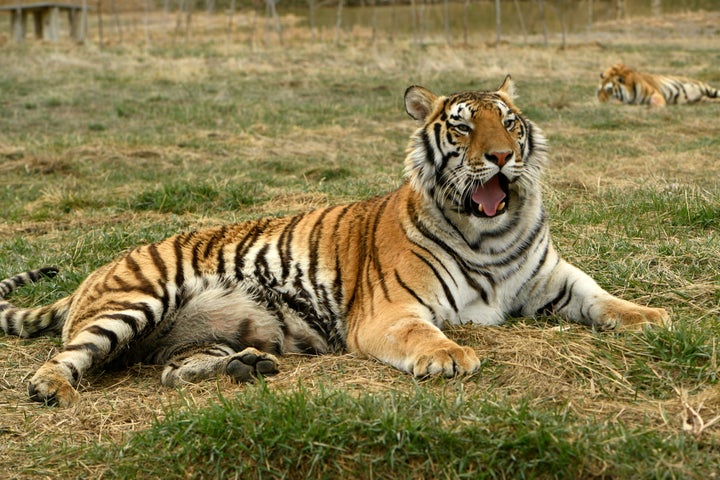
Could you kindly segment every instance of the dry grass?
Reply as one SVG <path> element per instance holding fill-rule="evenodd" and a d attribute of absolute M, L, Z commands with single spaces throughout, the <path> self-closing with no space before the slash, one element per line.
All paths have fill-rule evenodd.
<path fill-rule="evenodd" d="M 515 325 L 501 328 L 456 327 L 450 334 L 451 338 L 474 347 L 481 358 L 487 359 L 486 367 L 474 378 L 449 381 L 429 380 L 425 384 L 439 392 L 457 388 L 460 383 L 467 396 L 481 398 L 492 392 L 491 397 L 510 404 L 521 398 L 533 398 L 534 405 L 559 404 L 580 416 L 634 425 L 645 425 L 646 429 L 670 433 L 687 432 L 707 443 L 720 440 L 720 389 L 717 385 L 695 388 L 691 393 L 679 386 L 673 397 L 661 400 L 647 397 L 625 377 L 628 369 L 598 357 L 598 348 L 622 348 L 622 344 L 610 338 L 603 339 L 581 327 L 569 326 L 545 328 L 525 325 Z M 5 337 L 0 352 L 0 364 L 13 367 L 4 369 L 0 380 L 3 453 L 0 464 L 5 472 L 18 472 L 24 467 L 23 446 L 50 439 L 59 446 L 89 444 L 93 442 L 122 444 L 135 432 L 144 430 L 163 417 L 168 408 L 186 405 L 201 406 L 217 401 L 218 395 L 231 396 L 246 386 L 233 384 L 224 378 L 177 390 L 158 388 L 160 368 L 153 366 L 137 366 L 126 371 L 89 375 L 81 384 L 82 401 L 69 409 L 40 408 L 27 399 L 24 386 L 34 369 L 57 348 L 51 340 L 24 341 Z M 415 381 L 390 367 L 351 354 L 311 357 L 290 355 L 281 358 L 279 375 L 267 379 L 269 388 L 279 391 L 292 390 L 300 385 L 309 392 L 330 386 L 355 394 L 394 391 L 410 394 L 416 388 Z"/>

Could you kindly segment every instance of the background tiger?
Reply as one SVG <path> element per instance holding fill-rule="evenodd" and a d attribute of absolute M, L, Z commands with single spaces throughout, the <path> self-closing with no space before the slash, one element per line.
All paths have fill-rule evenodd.
<path fill-rule="evenodd" d="M 552 313 L 598 328 L 666 323 L 666 310 L 640 306 L 611 296 L 584 273 L 562 260 L 553 248 L 541 195 L 541 173 L 546 160 L 546 142 L 540 130 L 522 115 L 513 102 L 513 83 L 508 76 L 497 91 L 468 91 L 440 97 L 417 85 L 405 92 L 406 111 L 421 125 L 410 138 L 405 165 L 406 182 L 396 191 L 374 199 L 316 210 L 288 218 L 258 220 L 183 234 L 133 250 L 89 275 L 73 294 L 51 305 L 22 310 L 0 299 L 0 323 L 4 332 L 25 337 L 60 332 L 65 348 L 37 371 L 28 384 L 29 395 L 36 401 L 69 405 L 79 398 L 75 388 L 86 370 L 104 364 L 163 363 L 162 384 L 172 386 L 225 373 L 240 382 L 277 371 L 277 355 L 287 352 L 321 353 L 343 349 L 364 354 L 418 376 L 467 374 L 481 365 L 475 352 L 448 339 L 440 330 L 445 322 L 497 325 L 509 315 Z M 0 282 L 0 298 L 21 285 L 58 272 L 51 267 L 18 275 Z"/>
<path fill-rule="evenodd" d="M 683 77 L 647 74 L 639 72 L 621 63 L 617 63 L 600 74 L 601 81 L 596 93 L 599 100 L 604 102 L 613 99 L 629 104 L 647 104 L 653 106 L 665 106 L 669 104 L 678 104 L 693 103 L 705 100 L 715 100 L 720 98 L 720 92 L 712 86 L 700 81 Z"/>

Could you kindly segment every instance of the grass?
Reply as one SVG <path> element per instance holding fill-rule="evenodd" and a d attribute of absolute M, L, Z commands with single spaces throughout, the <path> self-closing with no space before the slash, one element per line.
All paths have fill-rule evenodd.
<path fill-rule="evenodd" d="M 185 49 L 155 42 L 150 50 L 132 43 L 103 50 L 29 43 L 3 49 L 0 92 L 0 278 L 48 264 L 62 268 L 59 277 L 20 289 L 11 299 L 18 305 L 45 304 L 71 293 L 86 275 L 127 249 L 186 230 L 370 197 L 394 188 L 401 182 L 403 150 L 414 125 L 403 111 L 402 93 L 409 84 L 422 84 L 438 92 L 496 87 L 508 72 L 516 78 L 520 107 L 550 138 L 552 160 L 543 183 L 556 245 L 564 256 L 621 297 L 671 310 L 676 328 L 638 333 L 597 332 L 553 318 L 515 319 L 498 328 L 457 327 L 447 334 L 476 350 L 484 362 L 480 373 L 463 379 L 417 381 L 389 367 L 353 355 L 283 356 L 279 374 L 255 385 L 237 386 L 224 379 L 178 390 L 159 388 L 159 367 L 142 365 L 118 372 L 95 372 L 83 379 L 81 404 L 66 410 L 44 408 L 27 401 L 26 380 L 60 345 L 56 339 L 0 338 L 0 469 L 10 478 L 554 478 L 712 478 L 720 468 L 720 386 L 718 382 L 717 339 L 720 334 L 720 197 L 717 125 L 720 103 L 655 110 L 596 104 L 593 98 L 598 71 L 619 59 L 661 73 L 676 65 L 686 74 L 713 82 L 720 78 L 714 40 L 688 26 L 720 18 L 684 15 L 678 24 L 691 30 L 659 41 L 656 23 L 637 19 L 642 34 L 626 35 L 624 24 L 608 25 L 614 44 L 599 30 L 578 37 L 564 50 L 521 45 L 518 38 L 496 50 L 478 42 L 471 48 L 431 43 L 419 49 L 398 38 L 394 44 L 310 44 L 298 39 L 290 48 L 225 45 L 223 37 Z"/>

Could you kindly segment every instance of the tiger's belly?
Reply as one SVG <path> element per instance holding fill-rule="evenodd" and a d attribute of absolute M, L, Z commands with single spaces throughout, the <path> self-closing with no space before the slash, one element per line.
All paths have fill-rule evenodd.
<path fill-rule="evenodd" d="M 271 354 L 296 353 L 306 353 L 319 354 L 328 352 L 328 343 L 319 332 L 310 325 L 303 316 L 278 300 L 264 295 L 256 286 L 241 283 L 232 285 L 219 281 L 206 280 L 185 285 L 182 294 L 183 299 L 177 310 L 167 316 L 143 338 L 131 343 L 130 347 L 123 357 L 115 360 L 123 364 L 144 363 L 162 364 L 179 351 L 193 346 L 219 344 L 226 345 L 238 352 L 250 346 Z"/>

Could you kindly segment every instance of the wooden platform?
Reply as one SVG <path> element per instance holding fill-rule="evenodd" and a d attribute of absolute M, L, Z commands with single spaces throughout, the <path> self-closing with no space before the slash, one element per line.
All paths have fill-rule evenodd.
<path fill-rule="evenodd" d="M 24 40 L 27 29 L 27 18 L 32 14 L 34 26 L 35 38 L 57 42 L 60 37 L 60 18 L 62 13 L 67 13 L 69 24 L 69 34 L 74 40 L 81 41 L 85 40 L 81 20 L 83 7 L 79 5 L 55 2 L 39 2 L 25 4 L 0 6 L 0 12 L 7 11 L 11 13 L 11 27 L 15 41 L 20 42 Z"/>

